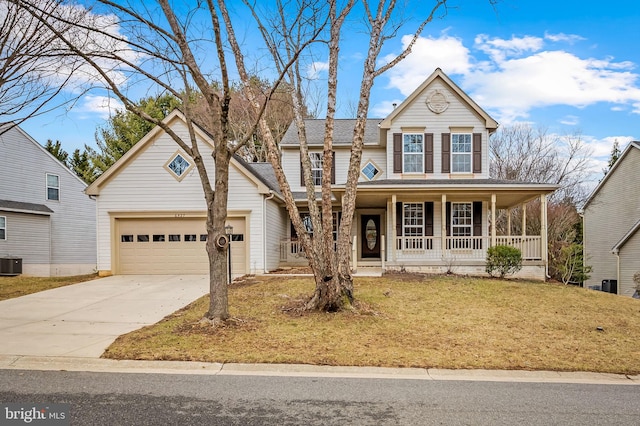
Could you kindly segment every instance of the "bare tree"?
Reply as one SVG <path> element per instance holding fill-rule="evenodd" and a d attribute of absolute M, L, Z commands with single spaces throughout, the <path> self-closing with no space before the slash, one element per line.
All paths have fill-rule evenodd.
<path fill-rule="evenodd" d="M 395 38 L 405 23 L 401 16 L 403 11 L 396 1 L 363 2 L 365 30 L 369 37 L 367 54 L 364 60 L 346 183 L 341 209 L 342 215 L 336 245 L 333 240 L 331 171 L 333 160 L 332 150 L 339 70 L 338 65 L 343 23 L 352 12 L 355 1 L 319 3 L 301 0 L 294 2 L 299 13 L 292 15 L 284 13 L 287 8 L 282 1 L 278 2 L 278 13 L 269 21 L 262 19 L 251 1 L 245 0 L 245 4 L 250 7 L 279 70 L 283 70 L 282 64 L 291 63 L 295 52 L 299 52 L 300 43 L 325 23 L 319 26 L 317 16 L 327 16 L 329 24 L 326 31 L 321 33 L 324 42 L 317 45 L 325 48 L 328 59 L 328 75 L 326 91 L 326 112 L 323 154 L 323 166 L 320 207 L 316 198 L 303 116 L 300 112 L 303 104 L 304 80 L 302 63 L 298 60 L 285 74 L 292 89 L 291 94 L 294 107 L 294 119 L 300 143 L 301 161 L 307 196 L 307 205 L 314 230 L 312 239 L 307 233 L 284 173 L 276 145 L 268 134 L 266 123 L 259 123 L 268 149 L 268 157 L 274 168 L 291 220 L 306 253 L 315 278 L 316 289 L 305 308 L 327 311 L 343 309 L 353 303 L 353 282 L 350 263 L 350 238 L 355 209 L 356 196 L 370 95 L 375 79 L 405 58 L 427 24 L 437 16 L 445 16 L 447 9 L 447 0 L 436 0 L 425 12 L 424 19 L 409 31 L 413 36 L 407 47 L 391 61 L 380 64 L 379 57 L 385 42 Z M 247 84 L 248 73 L 242 67 L 242 53 L 238 44 L 232 39 L 232 47 L 242 81 Z M 228 32 L 230 32 L 231 19 L 223 13 Z"/>
<path fill-rule="evenodd" d="M 73 82 L 74 73 L 78 71 L 78 60 L 69 54 L 68 49 L 57 40 L 55 35 L 44 23 L 32 16 L 12 1 L 0 0 L 0 80 L 0 135 L 32 117 L 47 113 L 77 99 L 77 94 L 66 97 L 61 96 L 62 91 Z M 72 9 L 62 7 L 57 0 L 42 0 L 39 7 L 51 12 L 55 10 L 66 15 L 66 19 L 72 22 L 78 22 L 83 16 Z M 57 22 L 56 31 L 63 34 L 67 33 L 73 27 L 67 23 L 62 24 Z"/>
<path fill-rule="evenodd" d="M 10 0 L 47 27 L 73 53 L 98 74 L 102 82 L 124 105 L 127 110 L 160 127 L 193 159 L 200 179 L 207 207 L 207 250 L 209 258 L 210 288 L 210 305 L 204 319 L 217 323 L 229 319 L 227 284 L 227 262 L 228 244 L 224 229 L 226 219 L 230 161 L 233 155 L 243 146 L 254 132 L 246 131 L 247 138 L 238 141 L 230 127 L 230 108 L 233 86 L 226 57 L 229 36 L 220 23 L 220 8 L 224 8 L 224 2 L 211 0 L 194 5 L 192 9 L 186 10 L 181 6 L 179 13 L 168 0 L 158 0 L 157 7 L 147 4 L 99 0 L 92 6 L 111 19 L 106 22 L 93 18 L 90 12 L 74 37 L 57 30 L 56 23 L 73 24 L 62 14 L 43 8 L 39 0 Z M 180 108 L 189 133 L 184 137 L 162 120 L 150 115 L 127 94 L 139 87 L 155 93 L 169 93 L 181 100 Z M 214 165 L 213 177 L 209 175 L 209 170 L 198 143 L 196 119 L 205 120 L 200 124 L 210 132 L 215 142 L 211 159 Z M 254 96 L 251 100 L 256 111 L 254 120 L 261 119 L 273 89 L 260 98 Z M 202 110 L 196 115 L 193 101 L 201 97 L 204 101 Z M 257 127 L 255 122 L 246 124 L 248 130 Z M 212 52 L 214 55 L 196 55 L 201 52 Z M 281 79 L 276 77 L 274 87 Z M 216 78 L 210 77 L 214 71 Z M 84 36 L 81 40 L 78 33 Z"/>

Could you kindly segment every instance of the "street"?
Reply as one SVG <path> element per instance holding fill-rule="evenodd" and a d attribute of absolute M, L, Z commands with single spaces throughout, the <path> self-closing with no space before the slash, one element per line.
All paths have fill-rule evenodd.
<path fill-rule="evenodd" d="M 640 409 L 637 386 L 619 385 L 422 380 L 287 377 L 156 374 L 108 373 L 51 371 L 0 370 L 0 403 L 70 403 L 71 425 L 345 425 L 551 425 L 640 425 Z"/>

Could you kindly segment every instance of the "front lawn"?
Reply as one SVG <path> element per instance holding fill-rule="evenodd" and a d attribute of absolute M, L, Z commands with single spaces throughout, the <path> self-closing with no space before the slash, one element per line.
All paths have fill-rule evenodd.
<path fill-rule="evenodd" d="M 355 294 L 358 301 L 357 311 L 327 314 L 315 313 L 299 314 L 289 308 L 295 305 L 295 300 L 310 295 L 313 289 L 313 279 L 273 276 L 256 278 L 243 284 L 231 286 L 229 295 L 231 314 L 237 320 L 231 325 L 215 329 L 197 324 L 209 305 L 206 296 L 156 324 L 119 337 L 102 356 L 115 359 L 190 360 L 229 363 L 288 363 L 357 366 L 411 367 L 461 369 L 510 369 L 606 372 L 640 374 L 640 301 L 599 292 L 554 284 L 470 278 L 396 274 L 377 278 L 355 278 Z"/>
<path fill-rule="evenodd" d="M 46 290 L 87 281 L 98 278 L 98 274 L 90 274 L 86 275 L 61 277 L 41 277 L 13 276 L 0 276 L 0 300 L 4 300 L 22 296 Z"/>

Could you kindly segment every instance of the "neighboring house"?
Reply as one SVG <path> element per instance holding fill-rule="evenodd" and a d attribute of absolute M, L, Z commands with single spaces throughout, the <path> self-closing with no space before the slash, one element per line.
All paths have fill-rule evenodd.
<path fill-rule="evenodd" d="M 0 226 L 0 258 L 22 259 L 22 274 L 36 276 L 64 276 L 92 273 L 96 268 L 96 220 L 95 201 L 83 193 L 87 185 L 19 127 L 15 126 L 0 136 Z"/>
<path fill-rule="evenodd" d="M 601 286 L 603 280 L 617 280 L 616 293 L 620 295 L 633 296 L 635 291 L 633 274 L 640 271 L 640 142 L 630 142 L 613 166 L 591 194 L 584 207 L 584 263 L 592 267 L 589 280 L 585 281 L 584 286 L 589 287 Z"/>
<path fill-rule="evenodd" d="M 498 125 L 439 69 L 385 119 L 368 120 L 352 235 L 353 245 L 352 261 L 354 269 L 370 266 L 385 269 L 412 269 L 426 271 L 484 274 L 486 251 L 490 245 L 509 244 L 521 248 L 525 261 L 520 276 L 543 280 L 546 273 L 546 196 L 556 189 L 555 185 L 489 179 L 488 138 Z M 204 247 L 206 210 L 199 178 L 192 160 L 157 126 L 86 190 L 98 199 L 98 269 L 102 274 L 155 273 L 206 273 L 208 269 Z M 265 163 L 247 163 L 238 158 L 232 158 L 229 178 L 228 223 L 233 226 L 231 252 L 232 276 L 266 272 L 280 267 L 305 264 L 306 260 L 293 230 L 271 167 Z M 521 206 L 535 198 L 541 201 L 542 235 L 496 235 L 490 226 L 498 210 Z M 337 120 L 335 124 L 333 181 L 335 230 L 341 218 L 340 203 L 344 193 L 354 120 Z M 301 176 L 299 144 L 292 125 L 280 143 L 283 166 L 303 216 L 307 202 Z M 323 120 L 306 120 L 314 180 L 321 183 Z M 197 135 L 203 157 L 208 158 L 214 142 L 206 132 L 198 129 Z M 175 131 L 186 134 L 184 119 L 177 110 L 164 119 Z"/>

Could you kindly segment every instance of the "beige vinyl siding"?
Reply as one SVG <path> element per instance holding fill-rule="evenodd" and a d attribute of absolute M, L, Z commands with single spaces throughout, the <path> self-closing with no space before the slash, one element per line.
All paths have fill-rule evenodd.
<path fill-rule="evenodd" d="M 177 145 L 166 133 L 162 132 L 152 141 L 101 188 L 98 198 L 98 269 L 110 271 L 113 265 L 111 228 L 112 221 L 119 217 L 129 217 L 133 215 L 140 217 L 183 217 L 191 215 L 206 216 L 206 206 L 200 179 L 195 168 L 191 169 L 180 182 L 164 167 L 167 162 L 179 150 Z M 262 236 L 262 224 L 261 214 L 263 198 L 256 189 L 256 184 L 252 182 L 235 166 L 231 165 L 229 175 L 228 215 L 234 217 L 246 217 L 247 227 L 245 237 L 246 246 L 250 248 L 247 262 L 252 273 L 263 269 Z M 214 170 L 210 147 L 202 141 L 200 145 L 201 153 L 207 164 L 210 179 L 213 180 Z M 177 119 L 173 124 L 174 130 L 183 137 L 187 137 L 186 127 Z M 190 162 L 194 162 L 186 154 L 181 153 Z"/>
<path fill-rule="evenodd" d="M 449 173 L 442 174 L 441 133 L 452 133 L 451 127 L 462 127 L 467 128 L 472 127 L 471 133 L 482 133 L 482 173 L 474 174 L 474 178 L 488 178 L 488 132 L 484 125 L 484 121 L 460 98 L 437 79 L 423 92 L 416 98 L 409 108 L 405 108 L 393 121 L 391 128 L 387 134 L 387 152 L 386 161 L 388 165 L 389 178 L 397 179 L 404 176 L 393 172 L 393 133 L 403 133 L 403 128 L 412 128 L 411 133 L 415 133 L 415 129 L 425 129 L 419 133 L 434 133 L 434 173 L 424 174 L 404 174 L 405 178 L 423 178 L 447 179 L 451 177 Z M 439 114 L 432 112 L 425 103 L 432 91 L 438 89 L 447 96 L 449 103 L 447 110 Z"/>
<path fill-rule="evenodd" d="M 617 257 L 612 253 L 612 249 L 640 218 L 640 149 L 632 147 L 608 177 L 585 208 L 584 219 L 585 263 L 592 267 L 591 278 L 585 282 L 585 286 L 600 285 L 603 279 L 617 279 Z M 634 263 L 636 267 L 640 267 L 639 256 Z"/>
<path fill-rule="evenodd" d="M 47 215 L 40 215 L 0 211 L 0 216 L 6 217 L 6 240 L 0 240 L 0 257 L 14 257 L 23 258 L 23 265 L 32 264 L 49 264 L 51 256 L 50 247 L 50 217 Z"/>
<path fill-rule="evenodd" d="M 282 159 L 283 169 L 293 192 L 303 192 L 307 189 L 301 185 L 301 171 L 299 150 L 297 149 L 282 149 Z M 347 178 L 350 156 L 350 149 L 341 147 L 339 148 L 334 148 L 335 156 L 335 170 L 336 176 L 335 183 L 339 185 L 345 184 Z M 384 179 L 388 178 L 387 174 L 386 159 L 386 152 L 384 148 L 365 148 L 363 151 L 361 169 L 369 159 L 373 160 L 383 173 L 376 179 Z M 311 148 L 309 152 L 320 152 L 320 150 Z M 367 181 L 364 177 L 360 176 L 358 181 Z"/>
<path fill-rule="evenodd" d="M 0 136 L 0 153 L 4 166 L 0 168 L 0 199 L 47 205 L 53 212 L 50 217 L 50 254 L 51 274 L 56 276 L 56 271 L 63 271 L 67 269 L 66 265 L 74 265 L 74 271 L 81 273 L 89 273 L 96 268 L 96 217 L 95 202 L 83 192 L 86 186 L 80 179 L 19 128 L 15 127 Z M 53 174 L 59 176 L 59 201 L 50 201 L 46 199 L 46 174 Z M 30 262 L 30 255 L 25 255 L 24 263 Z M 30 229 L 24 229 L 24 234 L 28 233 Z"/>
<path fill-rule="evenodd" d="M 618 279 L 618 294 L 626 296 L 633 296 L 635 290 L 635 284 L 633 281 L 633 275 L 638 272 L 640 272 L 640 231 L 637 231 L 624 245 L 620 250 L 619 254 L 620 260 L 620 275 Z"/>
<path fill-rule="evenodd" d="M 272 201 L 267 201 L 266 208 L 266 226 L 265 230 L 266 236 L 266 269 L 269 271 L 275 270 L 279 267 L 280 259 L 280 246 L 281 238 L 287 235 L 288 216 L 284 207 L 278 205 Z"/>

